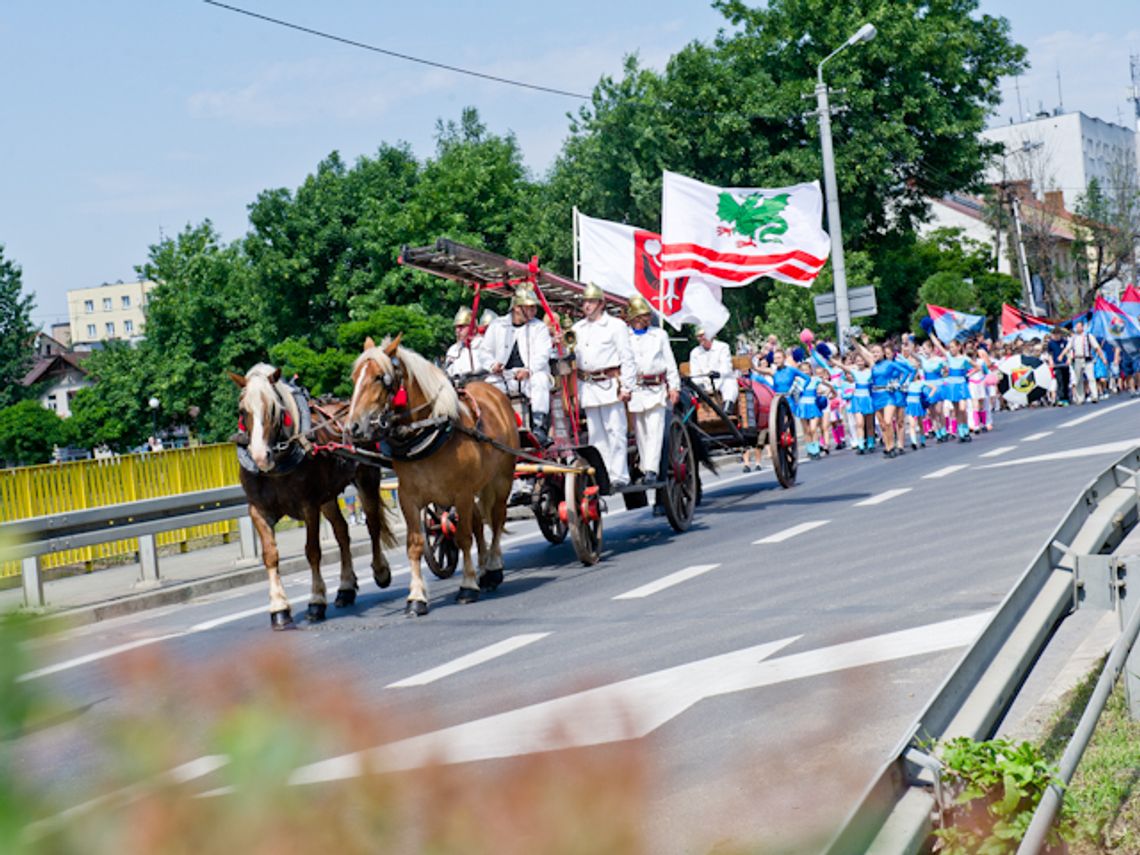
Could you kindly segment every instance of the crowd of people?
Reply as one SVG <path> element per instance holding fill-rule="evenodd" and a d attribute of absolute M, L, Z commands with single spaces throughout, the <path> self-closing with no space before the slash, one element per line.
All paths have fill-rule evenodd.
<path fill-rule="evenodd" d="M 880 451 L 889 459 L 932 443 L 971 442 L 975 436 L 993 430 L 998 412 L 1018 406 L 1002 396 L 1002 366 L 1011 357 L 1024 357 L 1021 366 L 1046 365 L 1056 387 L 1038 404 L 1065 406 L 1071 401 L 1093 403 L 1113 393 L 1140 395 L 1140 360 L 1093 337 L 1079 321 L 1070 332 L 1056 327 L 1045 341 L 993 341 L 982 336 L 942 341 L 933 332 L 921 342 L 912 334 L 873 343 L 864 336 L 852 337 L 842 356 L 834 343 L 819 341 L 806 329 L 792 347 L 772 336 L 734 358 L 729 345 L 700 328 L 688 361 L 689 377 L 733 412 L 741 395 L 758 418 L 759 384 L 790 397 L 808 456 L 814 459 L 848 447 L 862 456 Z M 681 377 L 666 332 L 655 324 L 652 309 L 642 297 L 632 297 L 621 320 L 605 312 L 606 293 L 590 284 L 581 296 L 582 318 L 571 327 L 579 399 L 590 439 L 604 459 L 612 486 L 619 489 L 630 481 L 626 452 L 627 410 L 633 418 L 643 482 L 655 482 L 667 409 L 678 401 Z M 445 367 L 454 379 L 479 376 L 507 391 L 530 399 L 531 429 L 540 444 L 549 443 L 551 378 L 550 361 L 563 333 L 561 326 L 538 318 L 539 301 L 531 288 L 518 287 L 506 318 L 487 311 L 475 322 L 470 309 L 460 309 L 455 318 L 456 341 L 445 356 Z M 744 453 L 745 471 L 760 464 L 757 448 Z"/>

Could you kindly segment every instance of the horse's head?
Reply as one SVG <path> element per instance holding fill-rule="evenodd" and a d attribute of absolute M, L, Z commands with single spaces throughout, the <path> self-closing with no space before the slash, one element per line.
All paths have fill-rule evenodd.
<path fill-rule="evenodd" d="M 277 388 L 281 373 L 280 369 L 260 362 L 248 371 L 244 377 L 231 372 L 229 377 L 240 387 L 238 431 L 248 442 L 248 453 L 260 472 L 270 472 L 274 467 L 273 446 L 282 441 L 292 434 L 297 416 L 293 412 L 295 404 Z"/>
<path fill-rule="evenodd" d="M 407 405 L 404 366 L 398 355 L 401 334 L 394 339 L 386 340 L 378 347 L 370 336 L 365 340 L 363 351 L 354 364 L 352 375 L 354 387 L 347 419 L 347 430 L 354 440 L 370 440 L 387 428 L 392 418 L 393 410 Z"/>

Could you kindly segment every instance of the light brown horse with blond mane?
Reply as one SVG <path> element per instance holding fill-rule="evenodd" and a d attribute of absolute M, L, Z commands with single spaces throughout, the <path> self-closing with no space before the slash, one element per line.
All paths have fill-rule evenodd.
<path fill-rule="evenodd" d="M 458 517 L 457 543 L 463 555 L 463 576 L 457 598 L 461 604 L 477 601 L 481 588 L 494 590 L 503 579 L 503 563 L 500 543 L 506 519 L 506 505 L 512 486 L 518 435 L 514 413 L 505 393 L 483 382 L 467 383 L 463 401 L 443 370 L 413 351 L 400 345 L 401 335 L 378 346 L 368 337 L 353 369 L 354 390 L 348 415 L 348 429 L 354 441 L 378 442 L 390 457 L 399 482 L 398 499 L 407 527 L 407 552 L 411 573 L 406 615 L 422 616 L 428 613 L 427 589 L 420 568 L 425 543 L 421 525 L 421 512 L 429 503 L 456 507 Z M 480 574 L 477 578 L 471 555 L 472 535 L 478 545 Z M 492 532 L 490 547 L 485 544 L 482 519 L 489 520 Z M 477 433 L 502 447 L 472 435 Z"/>

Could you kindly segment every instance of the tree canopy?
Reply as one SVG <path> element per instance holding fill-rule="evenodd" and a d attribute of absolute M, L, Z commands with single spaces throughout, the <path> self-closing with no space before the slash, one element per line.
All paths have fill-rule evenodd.
<path fill-rule="evenodd" d="M 0 243 L 0 408 L 6 407 L 21 399 L 23 390 L 19 382 L 30 368 L 33 358 L 31 343 L 36 329 L 30 317 L 35 305 L 33 296 L 22 294 L 22 270 L 16 263 L 5 257 L 4 246 Z"/>

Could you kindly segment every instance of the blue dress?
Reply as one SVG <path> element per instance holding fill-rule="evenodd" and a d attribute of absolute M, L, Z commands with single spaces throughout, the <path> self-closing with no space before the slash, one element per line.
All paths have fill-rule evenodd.
<path fill-rule="evenodd" d="M 942 400 L 941 394 L 944 384 L 943 371 L 945 367 L 945 362 L 941 356 L 933 357 L 920 357 L 920 364 L 926 383 L 930 388 L 927 398 L 928 404 L 933 404 Z"/>
<path fill-rule="evenodd" d="M 871 394 L 873 409 L 877 412 L 895 404 L 895 397 L 894 393 L 901 384 L 906 382 L 913 372 L 906 369 L 899 363 L 893 360 L 882 359 L 871 368 Z"/>
<path fill-rule="evenodd" d="M 796 417 L 802 420 L 819 419 L 822 414 L 817 401 L 817 393 L 820 381 L 815 377 L 811 377 L 806 383 L 794 409 Z"/>
<path fill-rule="evenodd" d="M 875 412 L 871 395 L 871 376 L 872 372 L 868 369 L 852 369 L 850 372 L 854 380 L 854 392 L 850 404 L 850 412 L 859 415 L 871 415 Z"/>
<path fill-rule="evenodd" d="M 905 408 L 906 402 L 906 394 L 905 387 L 907 383 L 915 377 L 917 372 L 909 360 L 900 355 L 896 355 L 894 361 L 900 365 L 906 373 L 905 377 L 900 380 L 898 388 L 892 393 L 894 407 Z"/>
<path fill-rule="evenodd" d="M 807 384 L 813 378 L 796 368 L 787 365 L 775 370 L 771 376 L 773 389 L 778 393 L 788 395 L 793 389 L 797 380 L 801 381 L 800 389 Z"/>
<path fill-rule="evenodd" d="M 921 418 L 925 416 L 928 397 L 924 394 L 929 388 L 925 381 L 915 379 L 907 383 L 905 394 L 905 413 L 916 418 Z"/>
<path fill-rule="evenodd" d="M 947 357 L 948 374 L 941 391 L 941 400 L 954 402 L 971 400 L 967 380 L 967 376 L 972 367 L 969 357 L 963 355 Z"/>

